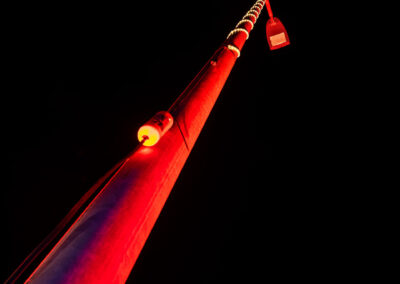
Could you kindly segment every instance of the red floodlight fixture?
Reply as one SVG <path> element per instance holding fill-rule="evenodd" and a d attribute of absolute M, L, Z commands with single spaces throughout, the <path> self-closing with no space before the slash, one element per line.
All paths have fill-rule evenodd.
<path fill-rule="evenodd" d="M 289 38 L 286 30 L 282 23 L 278 18 L 273 16 L 273 14 L 269 0 L 265 0 L 267 1 L 265 2 L 268 13 L 270 19 L 267 21 L 266 30 L 267 39 L 270 49 L 273 50 L 281 48 L 290 44 Z"/>
<path fill-rule="evenodd" d="M 139 142 L 143 143 L 144 146 L 151 146 L 155 145 L 166 132 L 172 127 L 173 123 L 173 118 L 171 114 L 165 111 L 160 111 L 152 118 L 142 126 L 140 128 L 138 132 L 138 138 Z"/>

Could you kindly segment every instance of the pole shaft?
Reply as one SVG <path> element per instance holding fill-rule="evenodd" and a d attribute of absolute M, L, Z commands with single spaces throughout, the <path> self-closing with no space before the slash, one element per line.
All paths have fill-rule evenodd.
<path fill-rule="evenodd" d="M 154 147 L 141 147 L 131 155 L 45 258 L 28 279 L 26 283 L 125 283 L 144 244 L 161 211 L 163 206 L 189 155 L 214 105 L 245 42 L 250 31 L 258 17 L 264 4 L 264 0 L 259 0 L 252 8 L 251 17 L 248 13 L 234 31 L 212 57 L 199 74 L 189 85 L 173 105 L 170 110 L 175 122 L 172 127 Z"/>
<path fill-rule="evenodd" d="M 271 6 L 269 0 L 266 0 L 266 6 L 268 13 L 270 19 L 273 19 L 273 14 Z"/>

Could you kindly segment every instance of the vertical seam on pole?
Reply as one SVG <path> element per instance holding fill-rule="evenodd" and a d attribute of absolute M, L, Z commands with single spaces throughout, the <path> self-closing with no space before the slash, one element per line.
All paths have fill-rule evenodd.
<path fill-rule="evenodd" d="M 182 137 L 186 147 L 189 152 L 190 150 L 184 135 L 182 131 L 178 120 L 176 120 L 176 124 Z"/>

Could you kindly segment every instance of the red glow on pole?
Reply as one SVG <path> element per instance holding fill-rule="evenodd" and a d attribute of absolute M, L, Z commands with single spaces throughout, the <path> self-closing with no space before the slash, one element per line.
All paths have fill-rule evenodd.
<path fill-rule="evenodd" d="M 139 129 L 138 138 L 142 145 L 130 156 L 125 161 L 89 205 L 27 280 L 26 283 L 44 283 L 93 284 L 124 283 L 128 277 L 167 199 L 170 192 L 182 169 L 237 59 L 240 55 L 242 48 L 259 16 L 264 4 L 264 0 L 258 0 L 232 31 L 199 73 L 173 104 L 167 112 L 159 112 Z M 267 8 L 271 17 L 267 24 L 267 35 L 272 50 L 289 44 L 286 31 L 272 15 L 272 11 L 267 0 Z M 286 42 L 280 42 L 279 37 L 269 39 L 282 33 L 282 27 L 285 34 Z"/>

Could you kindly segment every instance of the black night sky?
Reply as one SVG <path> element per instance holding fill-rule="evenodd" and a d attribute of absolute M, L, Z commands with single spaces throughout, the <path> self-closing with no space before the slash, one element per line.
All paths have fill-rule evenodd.
<path fill-rule="evenodd" d="M 151 1 L 141 4 L 131 1 L 121 4 L 96 2 L 91 5 L 76 3 L 28 4 L 9 11 L 14 15 L 7 28 L 6 74 L 2 98 L 3 131 L 3 164 L 6 168 L 1 190 L 3 233 L 1 280 L 5 280 L 38 243 L 51 231 L 86 191 L 106 172 L 137 146 L 136 133 L 140 125 L 160 110 L 166 110 L 189 83 L 256 0 L 227 1 Z M 307 116 L 307 99 L 305 83 L 308 76 L 302 66 L 299 48 L 303 43 L 298 34 L 299 12 L 293 1 L 270 1 L 275 14 L 284 24 L 292 41 L 290 46 L 271 52 L 268 47 L 265 34 L 267 15 L 265 8 L 249 38 L 135 266 L 127 283 L 229 283 L 237 279 L 244 283 L 255 283 L 249 279 L 260 275 L 266 279 L 295 258 L 289 251 L 297 249 L 299 238 L 292 239 L 293 234 L 301 235 L 304 228 L 296 218 L 296 211 L 293 206 L 301 196 L 296 186 L 299 176 L 285 174 L 302 164 L 294 161 L 292 154 L 300 150 L 306 131 L 303 124 Z"/>

